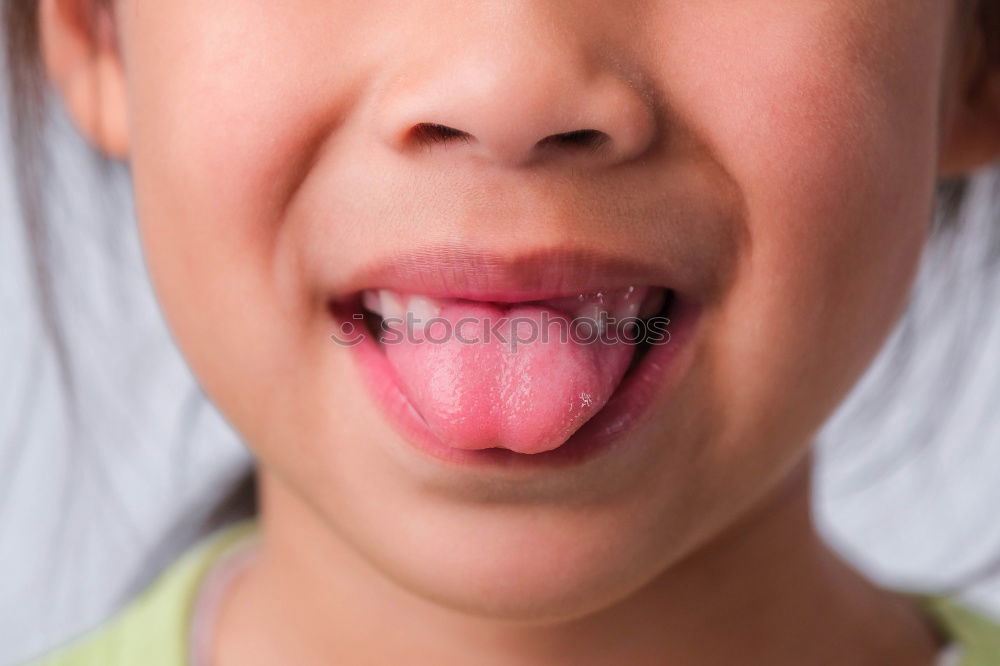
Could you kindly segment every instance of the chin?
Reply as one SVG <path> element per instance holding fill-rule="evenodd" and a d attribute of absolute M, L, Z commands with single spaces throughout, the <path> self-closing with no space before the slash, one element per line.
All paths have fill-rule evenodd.
<path fill-rule="evenodd" d="M 560 508 L 521 507 L 521 512 L 506 507 L 493 511 L 480 509 L 478 515 L 465 509 L 442 510 L 437 517 L 415 518 L 386 531 L 399 537 L 371 550 L 372 560 L 381 573 L 420 599 L 466 615 L 518 623 L 545 624 L 572 621 L 608 608 L 650 582 L 670 564 L 671 549 L 657 539 L 650 539 L 647 526 L 629 523 L 623 512 L 601 511 L 580 507 L 575 512 Z"/>

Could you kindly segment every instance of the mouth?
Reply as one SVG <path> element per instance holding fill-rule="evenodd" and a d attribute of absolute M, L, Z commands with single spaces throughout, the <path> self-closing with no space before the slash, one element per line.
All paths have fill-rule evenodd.
<path fill-rule="evenodd" d="M 469 288 L 483 273 L 458 267 L 422 266 L 418 275 L 400 275 L 398 264 L 368 286 L 329 300 L 334 342 L 350 348 L 371 394 L 405 441 L 423 453 L 451 464 L 534 468 L 575 464 L 613 450 L 647 414 L 650 406 L 679 383 L 700 307 L 694 299 L 670 285 L 623 281 L 620 275 L 589 269 L 575 276 L 565 268 L 574 262 L 527 266 L 524 262 L 511 262 L 509 268 L 492 275 L 489 289 Z M 548 286 L 540 286 L 539 273 L 545 274 Z"/>

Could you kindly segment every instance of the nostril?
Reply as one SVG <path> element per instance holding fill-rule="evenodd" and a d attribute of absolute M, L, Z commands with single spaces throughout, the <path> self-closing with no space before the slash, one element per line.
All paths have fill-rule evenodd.
<path fill-rule="evenodd" d="M 506 146 L 500 141 L 495 139 L 500 135 L 488 133 L 484 136 L 488 139 L 492 136 L 494 141 L 485 141 L 484 147 L 499 159 L 501 155 L 510 156 L 502 158 L 514 162 L 529 162 L 548 153 L 550 157 L 560 154 L 585 152 L 596 155 L 604 148 L 614 143 L 611 135 L 603 131 L 594 129 L 580 129 L 547 135 L 533 144 L 521 144 L 532 149 L 521 154 L 518 146 Z M 421 122 L 410 125 L 402 136 L 403 145 L 431 150 L 436 145 L 445 145 L 457 143 L 470 144 L 483 142 L 483 137 L 446 125 L 430 122 Z"/>
<path fill-rule="evenodd" d="M 438 143 L 444 143 L 457 140 L 466 143 L 473 141 L 473 136 L 467 132 L 443 125 L 434 123 L 417 123 L 410 131 L 410 136 L 413 140 L 422 145 L 430 145 Z"/>
<path fill-rule="evenodd" d="M 539 141 L 537 145 L 542 148 L 551 147 L 582 148 L 588 148 L 593 151 L 598 150 L 608 142 L 610 138 L 606 133 L 598 130 L 588 129 L 582 129 L 551 135 Z"/>

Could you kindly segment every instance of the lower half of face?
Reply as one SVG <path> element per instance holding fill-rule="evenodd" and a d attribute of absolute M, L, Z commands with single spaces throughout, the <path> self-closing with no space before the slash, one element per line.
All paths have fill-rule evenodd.
<path fill-rule="evenodd" d="M 599 607 L 647 583 L 728 525 L 779 483 L 806 453 L 810 438 L 867 365 L 902 309 L 927 228 L 934 182 L 948 5 L 907 0 L 795 2 L 528 2 L 502 11 L 496 3 L 458 3 L 444 16 L 434 2 L 203 3 L 177 0 L 168 6 L 134 3 L 121 16 L 132 119 L 132 166 L 148 264 L 175 336 L 207 390 L 256 453 L 263 467 L 309 501 L 338 535 L 394 579 L 445 604 L 518 617 L 568 615 Z M 548 321 L 557 331 L 550 340 L 538 337 Z M 626 340 L 633 330 L 667 334 Z"/>

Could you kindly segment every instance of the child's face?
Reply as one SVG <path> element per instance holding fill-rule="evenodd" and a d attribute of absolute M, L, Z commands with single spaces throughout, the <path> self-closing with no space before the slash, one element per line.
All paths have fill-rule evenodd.
<path fill-rule="evenodd" d="M 116 9 L 127 89 L 130 157 L 149 268 L 176 338 L 208 392 L 252 447 L 270 481 L 314 508 L 332 530 L 388 575 L 429 597 L 482 611 L 522 616 L 578 613 L 633 591 L 732 523 L 803 461 L 814 433 L 873 357 L 902 309 L 927 230 L 952 86 L 955 3 L 926 0 L 773 0 L 474 2 L 277 2 L 174 0 L 160 4 L 125 0 Z M 465 452 L 448 462 L 422 450 L 413 429 L 391 418 L 365 378 L 375 360 L 332 341 L 336 306 L 372 287 L 451 297 L 480 278 L 500 287 L 483 298 L 534 301 L 544 284 L 570 295 L 603 285 L 673 288 L 691 317 L 666 370 L 644 368 L 655 389 L 645 413 L 594 455 L 571 464 L 547 465 L 522 453 L 493 458 Z M 399 410 L 429 408 L 440 395 L 412 399 L 414 374 L 459 397 L 481 373 L 448 356 L 408 365 Z M 535 145 L 547 136 L 583 128 L 604 132 L 604 146 Z M 517 382 L 564 387 L 542 360 L 514 364 Z M 458 129 L 472 136 L 422 144 L 409 130 L 422 121 Z M 456 407 L 453 418 L 467 420 L 492 409 L 489 397 Z M 421 268 L 427 283 L 399 278 L 398 266 Z M 503 446 L 503 415 L 484 417 Z M 438 430 L 460 439 L 471 431 L 442 422 Z M 526 393 L 537 406 L 548 398 L 537 387 Z"/>

